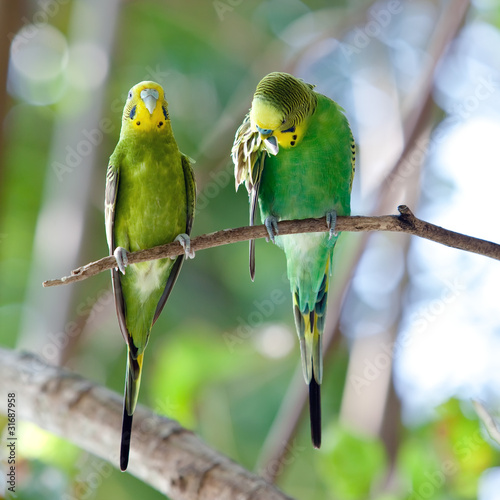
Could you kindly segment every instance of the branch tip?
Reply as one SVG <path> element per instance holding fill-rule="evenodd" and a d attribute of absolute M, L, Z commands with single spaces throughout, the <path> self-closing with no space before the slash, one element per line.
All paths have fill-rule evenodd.
<path fill-rule="evenodd" d="M 400 211 L 401 216 L 408 217 L 415 217 L 413 213 L 407 205 L 399 205 L 398 208 L 399 213 Z"/>

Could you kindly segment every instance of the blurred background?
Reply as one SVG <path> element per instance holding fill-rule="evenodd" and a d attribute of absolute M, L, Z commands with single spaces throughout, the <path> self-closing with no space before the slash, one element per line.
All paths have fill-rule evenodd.
<path fill-rule="evenodd" d="M 397 213 L 397 205 L 405 203 L 421 218 L 456 231 L 499 242 L 498 208 L 500 113 L 500 2 L 496 0 L 327 1 L 321 0 L 108 1 L 88 0 L 0 0 L 0 346 L 28 350 L 121 393 L 125 368 L 125 347 L 116 318 L 108 272 L 72 285 L 43 290 L 42 281 L 68 274 L 72 269 L 107 255 L 103 209 L 106 163 L 118 139 L 122 108 L 129 88 L 141 80 L 155 80 L 164 86 L 175 136 L 182 151 L 196 160 L 198 200 L 193 236 L 248 223 L 248 198 L 244 188 L 236 194 L 229 153 L 235 132 L 249 108 L 256 85 L 265 74 L 281 69 L 302 78 L 345 107 L 359 149 L 351 212 L 360 215 Z M 301 375 L 284 255 L 274 246 L 258 240 L 256 282 L 249 281 L 247 242 L 201 251 L 184 266 L 170 300 L 151 334 L 139 402 L 195 431 L 213 447 L 270 480 L 296 499 L 464 499 L 499 500 L 500 456 L 473 409 L 471 400 L 481 400 L 494 415 L 500 408 L 500 289 L 500 263 L 403 234 L 344 233 L 339 240 L 328 314 L 323 395 L 324 443 L 318 452 L 310 444 L 308 415 L 303 410 L 307 390 Z M 18 428 L 18 499 L 159 499 L 164 497 L 129 474 L 120 473 L 108 463 L 26 422 Z M 1 473 L 0 497 L 7 477 Z"/>

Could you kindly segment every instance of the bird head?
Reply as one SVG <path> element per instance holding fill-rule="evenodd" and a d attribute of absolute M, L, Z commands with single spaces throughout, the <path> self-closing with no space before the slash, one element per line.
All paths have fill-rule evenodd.
<path fill-rule="evenodd" d="M 122 133 L 127 130 L 144 131 L 144 132 L 155 131 L 159 132 L 165 129 L 169 118 L 167 104 L 164 94 L 163 88 L 157 83 L 150 81 L 144 81 L 137 84 L 130 89 L 124 109 L 122 120 Z"/>
<path fill-rule="evenodd" d="M 266 146 L 266 148 L 271 154 L 276 155 L 279 150 L 278 141 L 275 132 L 278 131 L 283 119 L 281 111 L 265 99 L 254 97 L 250 113 L 250 118 L 253 128 L 259 135 Z"/>
<path fill-rule="evenodd" d="M 316 109 L 317 97 L 313 90 L 314 86 L 306 83 L 299 79 L 286 73 L 275 72 L 269 74 L 260 81 L 255 92 L 250 113 L 250 119 L 253 130 L 258 133 L 268 152 L 274 155 L 278 153 L 280 147 L 288 148 L 293 147 L 300 142 L 305 132 L 308 119 Z"/>

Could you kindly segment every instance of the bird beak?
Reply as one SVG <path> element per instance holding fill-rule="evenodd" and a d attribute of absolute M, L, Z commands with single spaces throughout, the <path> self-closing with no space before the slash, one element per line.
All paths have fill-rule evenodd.
<path fill-rule="evenodd" d="M 156 107 L 157 99 L 158 101 L 159 95 L 158 90 L 154 89 L 146 88 L 141 91 L 140 96 L 149 112 L 152 115 Z"/>
<path fill-rule="evenodd" d="M 271 136 L 264 140 L 264 144 L 268 152 L 273 155 L 277 155 L 279 151 L 279 147 L 276 136 Z"/>
<path fill-rule="evenodd" d="M 270 154 L 275 155 L 278 153 L 279 149 L 277 138 L 273 135 L 271 135 L 275 132 L 271 129 L 264 129 L 256 125 L 257 130 L 261 138 L 264 143 L 266 149 Z"/>

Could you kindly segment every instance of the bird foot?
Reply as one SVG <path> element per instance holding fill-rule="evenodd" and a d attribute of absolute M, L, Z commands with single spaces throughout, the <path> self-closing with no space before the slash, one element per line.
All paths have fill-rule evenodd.
<path fill-rule="evenodd" d="M 337 213 L 334 209 L 326 213 L 326 218 L 327 226 L 329 229 L 329 240 L 334 236 L 338 235 L 337 231 L 335 230 L 337 219 Z"/>
<path fill-rule="evenodd" d="M 191 250 L 191 243 L 190 236 L 185 233 L 181 233 L 176 237 L 174 241 L 179 241 L 179 242 L 184 250 L 184 252 L 186 259 L 193 259 L 195 256 L 195 252 Z"/>
<path fill-rule="evenodd" d="M 279 234 L 278 227 L 278 221 L 277 217 L 273 216 L 269 216 L 265 219 L 264 224 L 267 230 L 269 237 L 270 238 L 265 238 L 269 241 L 269 239 L 274 243 L 275 243 L 275 236 Z"/>
<path fill-rule="evenodd" d="M 116 258 L 117 267 L 122 274 L 125 275 L 125 268 L 126 268 L 128 264 L 128 260 L 127 251 L 122 247 L 116 247 L 114 254 L 115 260 Z"/>

